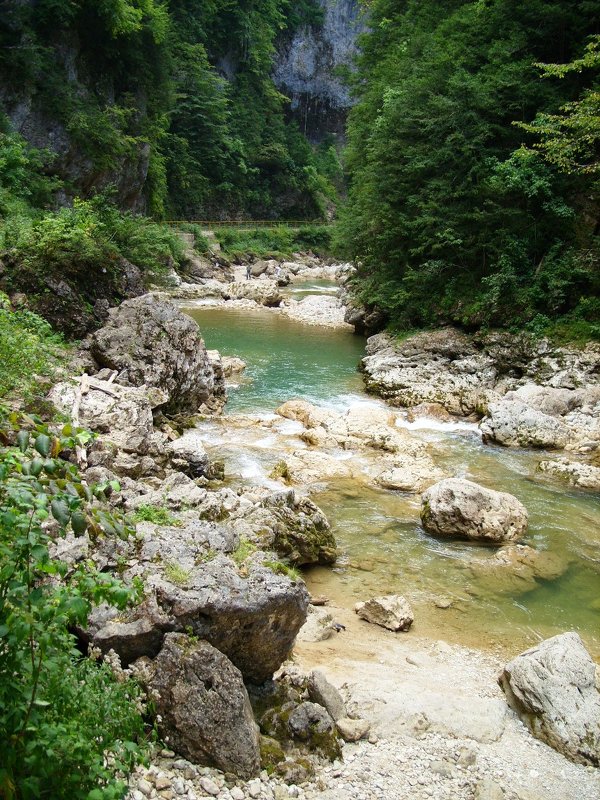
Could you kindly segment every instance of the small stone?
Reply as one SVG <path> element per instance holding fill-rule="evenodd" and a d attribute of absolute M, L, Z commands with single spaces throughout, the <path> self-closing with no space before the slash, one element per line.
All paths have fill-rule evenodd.
<path fill-rule="evenodd" d="M 342 718 L 337 720 L 336 724 L 339 732 L 343 739 L 348 742 L 355 742 L 366 736 L 370 728 L 370 724 L 365 720 L 354 720 L 347 717 Z"/>
<path fill-rule="evenodd" d="M 132 790 L 130 794 L 131 800 L 144 800 L 144 796 L 141 791 L 135 789 L 133 790 Z"/>
<path fill-rule="evenodd" d="M 163 749 L 160 751 L 160 755 L 165 758 L 174 758 L 176 754 L 175 753 L 174 751 L 166 749 Z"/>
<path fill-rule="evenodd" d="M 247 784 L 247 788 L 248 794 L 253 798 L 259 798 L 262 790 L 262 785 L 260 780 L 256 779 L 251 781 Z"/>
<path fill-rule="evenodd" d="M 234 786 L 230 791 L 230 795 L 233 800 L 244 800 L 245 795 L 242 789 L 238 786 Z"/>
<path fill-rule="evenodd" d="M 273 790 L 274 800 L 287 800 L 290 796 L 287 787 L 281 786 L 276 785 Z"/>
<path fill-rule="evenodd" d="M 190 764 L 187 760 L 183 759 L 177 759 L 172 765 L 173 770 L 174 769 L 181 770 L 185 770 L 186 768 L 190 766 Z"/>
<path fill-rule="evenodd" d="M 432 761 L 430 768 L 431 772 L 432 772 L 443 777 L 452 777 L 452 766 L 448 762 L 442 761 Z"/>
<path fill-rule="evenodd" d="M 434 599 L 434 604 L 436 608 L 443 609 L 447 609 L 452 606 L 452 602 L 449 598 L 443 597 L 439 597 Z"/>
<path fill-rule="evenodd" d="M 148 781 L 144 779 L 139 779 L 137 785 L 139 790 L 144 796 L 149 797 L 152 791 L 152 786 Z"/>
<path fill-rule="evenodd" d="M 213 796 L 217 796 L 220 792 L 218 785 L 210 778 L 204 775 L 199 782 L 202 789 L 206 794 Z"/>
<path fill-rule="evenodd" d="M 491 779 L 486 777 L 478 784 L 475 790 L 474 800 L 504 800 L 505 796 L 504 792 L 500 785 Z"/>
<path fill-rule="evenodd" d="M 158 791 L 171 788 L 171 781 L 167 777 L 163 775 L 159 775 L 155 782 L 155 786 Z"/>
<path fill-rule="evenodd" d="M 378 735 L 373 731 L 369 732 L 368 741 L 371 745 L 374 745 L 378 743 L 379 739 Z"/>
<path fill-rule="evenodd" d="M 475 749 L 468 747 L 462 747 L 459 752 L 457 760 L 457 764 L 462 767 L 472 766 L 476 763 L 477 757 L 477 753 Z"/>

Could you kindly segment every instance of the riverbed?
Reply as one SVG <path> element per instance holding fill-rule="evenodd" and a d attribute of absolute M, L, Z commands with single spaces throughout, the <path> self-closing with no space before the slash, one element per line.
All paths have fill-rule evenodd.
<path fill-rule="evenodd" d="M 415 610 L 414 634 L 511 655 L 539 640 L 569 629 L 578 630 L 593 656 L 600 657 L 600 532 L 597 494 L 569 489 L 536 475 L 536 466 L 543 456 L 539 451 L 510 450 L 483 444 L 476 425 L 461 421 L 445 423 L 423 417 L 416 422 L 399 421 L 414 436 L 428 444 L 437 464 L 450 474 L 516 495 L 529 510 L 530 526 L 525 542 L 543 554 L 547 567 L 544 578 L 514 575 L 509 568 L 495 566 L 493 550 L 465 543 L 441 541 L 426 535 L 419 523 L 420 495 L 372 489 L 346 481 L 332 483 L 312 497 L 328 516 L 341 552 L 335 568 L 313 568 L 304 574 L 311 592 L 328 596 L 336 606 L 347 608 L 376 594 L 395 593 L 405 595 Z M 227 421 L 241 414 L 259 420 L 272 420 L 275 409 L 283 402 L 298 397 L 320 405 L 342 410 L 356 403 L 382 403 L 364 393 L 357 365 L 364 352 L 364 339 L 342 330 L 306 325 L 270 311 L 205 307 L 186 310 L 199 324 L 208 348 L 242 358 L 249 366 L 230 388 L 224 424 L 202 423 L 208 451 L 223 461 L 230 484 L 256 483 L 277 486 L 269 474 L 274 464 L 291 448 L 305 446 L 298 439 L 297 423 L 279 420 L 267 436 L 258 424 L 255 435 L 234 425 L 227 434 Z M 333 292 L 334 285 L 323 281 L 292 287 L 297 296 Z"/>

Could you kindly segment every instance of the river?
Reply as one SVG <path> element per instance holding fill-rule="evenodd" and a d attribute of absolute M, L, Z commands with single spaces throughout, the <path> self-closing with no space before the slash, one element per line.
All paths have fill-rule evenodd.
<path fill-rule="evenodd" d="M 403 594 L 412 604 L 416 620 L 413 628 L 419 635 L 509 654 L 566 629 L 578 630 L 593 656 L 600 657 L 600 531 L 597 494 L 571 490 L 535 474 L 540 452 L 511 450 L 482 444 L 476 425 L 422 419 L 415 423 L 403 422 L 411 434 L 428 443 L 434 458 L 447 472 L 517 496 L 529 510 L 530 527 L 525 542 L 544 554 L 545 579 L 494 567 L 494 551 L 468 543 L 440 541 L 425 534 L 419 523 L 420 496 L 372 489 L 340 481 L 312 497 L 329 518 L 341 553 L 335 569 L 312 568 L 304 575 L 312 593 L 327 595 L 336 603 L 347 607 L 376 594 Z M 304 325 L 265 308 L 254 311 L 207 306 L 184 309 L 199 323 L 207 348 L 242 358 L 249 366 L 237 386 L 230 388 L 227 416 L 242 414 L 268 419 L 282 402 L 296 397 L 341 410 L 360 402 L 382 402 L 366 396 L 356 366 L 364 351 L 364 340 L 345 331 Z M 229 482 L 275 484 L 267 475 L 285 447 L 294 446 L 297 423 L 282 421 L 272 435 L 243 433 L 233 427 L 229 436 L 213 422 L 202 423 L 208 451 L 224 460 Z M 310 293 L 328 293 L 333 287 L 325 281 L 292 288 L 297 297 Z"/>

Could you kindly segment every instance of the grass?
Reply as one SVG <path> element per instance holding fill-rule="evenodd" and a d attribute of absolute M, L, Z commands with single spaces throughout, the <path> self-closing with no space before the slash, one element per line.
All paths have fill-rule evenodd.
<path fill-rule="evenodd" d="M 257 549 L 255 544 L 245 537 L 241 537 L 238 547 L 231 553 L 231 557 L 239 568 Z"/>
<path fill-rule="evenodd" d="M 186 586 L 188 583 L 191 576 L 191 571 L 183 569 L 180 565 L 173 562 L 169 562 L 164 565 L 164 572 L 165 576 L 170 582 L 180 586 Z"/>
<path fill-rule="evenodd" d="M 262 564 L 276 574 L 286 576 L 292 581 L 298 581 L 302 579 L 302 576 L 299 570 L 281 561 L 266 561 Z"/>
<path fill-rule="evenodd" d="M 143 504 L 137 508 L 133 515 L 134 522 L 150 522 L 156 524 L 177 527 L 181 526 L 181 521 L 169 512 L 168 508 Z"/>

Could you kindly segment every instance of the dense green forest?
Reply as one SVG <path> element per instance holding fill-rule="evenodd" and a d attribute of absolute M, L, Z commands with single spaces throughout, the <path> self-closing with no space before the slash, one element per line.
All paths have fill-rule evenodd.
<path fill-rule="evenodd" d="M 25 126 L 30 145 L 40 139 L 51 140 L 53 153 L 40 154 L 46 175 L 55 176 L 65 196 L 86 196 L 117 184 L 116 201 L 125 208 L 145 208 L 155 216 L 212 218 L 214 214 L 313 219 L 321 216 L 331 185 L 318 166 L 323 161 L 285 114 L 287 100 L 275 89 L 270 76 L 276 39 L 290 34 L 297 25 L 319 21 L 321 12 L 316 0 L 252 0 L 248 2 L 175 0 L 165 3 L 154 0 L 28 0 L 24 2 L 3 2 L 0 17 L 0 82 L 5 113 Z M 10 128 L 5 116 L 5 134 Z"/>
<path fill-rule="evenodd" d="M 358 103 L 350 115 L 347 163 L 352 187 L 338 233 L 339 246 L 360 263 L 358 289 L 363 302 L 383 308 L 391 323 L 403 329 L 451 322 L 470 328 L 491 325 L 525 326 L 538 333 L 553 329 L 575 337 L 600 336 L 599 204 L 600 87 L 600 8 L 596 2 L 558 0 L 518 3 L 507 0 L 409 0 L 405 2 L 375 0 L 368 4 L 372 31 L 364 37 L 354 89 Z"/>

